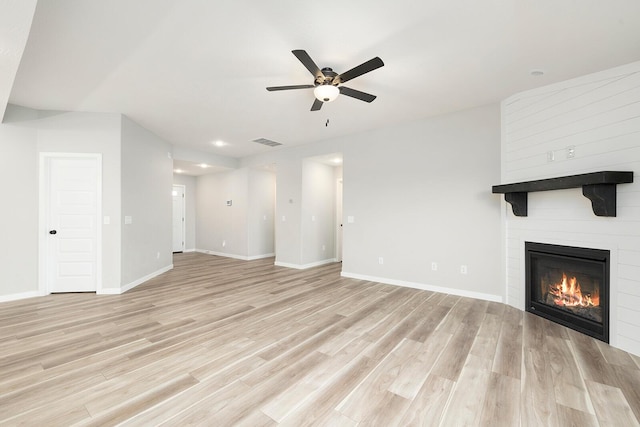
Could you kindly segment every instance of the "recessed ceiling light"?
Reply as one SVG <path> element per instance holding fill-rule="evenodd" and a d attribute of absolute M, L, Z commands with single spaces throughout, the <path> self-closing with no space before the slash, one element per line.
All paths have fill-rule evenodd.
<path fill-rule="evenodd" d="M 183 170 L 179 169 L 174 169 L 174 172 L 179 174 L 183 173 Z"/>
<path fill-rule="evenodd" d="M 339 164 L 342 163 L 342 159 L 340 158 L 334 158 L 333 161 L 333 163 Z"/>
<path fill-rule="evenodd" d="M 227 145 L 224 141 L 220 140 L 216 140 L 218 141 L 213 141 L 215 142 L 211 143 L 217 147 L 222 147 L 226 145 Z"/>
<path fill-rule="evenodd" d="M 201 163 L 200 165 L 199 163 L 199 167 L 203 168 L 204 169 L 210 167 L 209 165 L 205 163 Z"/>
<path fill-rule="evenodd" d="M 545 73 L 543 70 L 539 69 L 532 69 L 530 72 L 531 75 L 535 77 L 543 76 Z"/>

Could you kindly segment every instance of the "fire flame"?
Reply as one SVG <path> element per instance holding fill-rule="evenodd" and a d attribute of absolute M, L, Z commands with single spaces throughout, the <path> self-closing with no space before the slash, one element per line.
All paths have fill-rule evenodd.
<path fill-rule="evenodd" d="M 553 297 L 554 303 L 559 306 L 566 306 L 570 307 L 577 306 L 588 307 L 599 306 L 599 292 L 592 293 L 582 293 L 581 289 L 576 277 L 567 278 L 567 274 L 563 273 L 562 281 L 559 283 L 553 284 L 549 286 L 549 292 Z"/>

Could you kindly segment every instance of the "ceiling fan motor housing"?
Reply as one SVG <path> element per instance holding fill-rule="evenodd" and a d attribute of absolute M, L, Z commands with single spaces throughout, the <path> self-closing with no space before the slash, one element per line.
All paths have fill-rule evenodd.
<path fill-rule="evenodd" d="M 314 82 L 315 85 L 328 84 L 336 85 L 340 82 L 338 80 L 334 81 L 335 78 L 338 74 L 328 67 L 326 67 L 321 69 L 321 74 L 317 76 Z"/>

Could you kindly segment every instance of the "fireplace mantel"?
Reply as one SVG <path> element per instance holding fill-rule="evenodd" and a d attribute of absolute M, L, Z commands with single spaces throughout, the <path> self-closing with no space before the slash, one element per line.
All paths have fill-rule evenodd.
<path fill-rule="evenodd" d="M 584 196 L 591 200 L 593 212 L 597 216 L 616 217 L 616 184 L 633 183 L 633 172 L 625 171 L 602 171 L 597 172 L 545 179 L 492 186 L 492 193 L 504 194 L 507 202 L 511 204 L 514 215 L 519 216 L 527 216 L 527 207 L 528 193 L 532 192 L 576 188 L 582 187 L 582 192 Z"/>

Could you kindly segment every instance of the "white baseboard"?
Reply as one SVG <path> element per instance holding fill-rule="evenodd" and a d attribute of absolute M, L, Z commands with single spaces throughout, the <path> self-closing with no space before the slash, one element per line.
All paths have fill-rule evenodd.
<path fill-rule="evenodd" d="M 4 295 L 0 296 L 0 303 L 2 302 L 6 302 L 19 300 L 36 297 L 43 296 L 44 296 L 44 294 L 38 291 L 29 291 L 31 292 L 26 292 L 14 294 Z"/>
<path fill-rule="evenodd" d="M 124 292 L 122 290 L 121 288 L 104 288 L 104 287 L 97 291 L 98 296 L 99 295 L 118 295 Z"/>
<path fill-rule="evenodd" d="M 224 257 L 238 259 L 247 261 L 260 259 L 267 258 L 275 256 L 275 253 L 263 254 L 259 255 L 247 256 L 228 253 L 219 252 L 208 250 L 198 249 L 194 249 L 195 252 L 207 254 Z"/>
<path fill-rule="evenodd" d="M 284 267 L 296 269 L 306 269 L 319 266 L 324 265 L 331 263 L 337 262 L 336 257 L 331 259 L 327 259 L 311 263 L 305 264 L 296 264 L 280 262 L 276 261 L 273 265 Z"/>
<path fill-rule="evenodd" d="M 194 248 L 190 248 L 192 249 L 185 249 L 183 252 L 183 253 L 196 252 L 196 249 Z"/>
<path fill-rule="evenodd" d="M 151 279 L 172 269 L 173 269 L 173 264 L 171 264 L 147 275 L 142 277 L 119 288 L 102 288 L 97 294 L 111 294 L 111 295 L 124 293 L 145 282 Z"/>
<path fill-rule="evenodd" d="M 501 303 L 503 302 L 503 298 L 498 295 L 489 294 L 451 288 L 442 287 L 419 283 L 398 280 L 380 277 L 370 276 L 346 272 L 341 272 L 341 276 L 344 277 L 381 283 L 418 289 L 466 297 Z"/>
<path fill-rule="evenodd" d="M 265 254 L 249 256 L 248 255 L 247 260 L 253 260 L 262 259 L 266 258 L 275 257 L 275 253 L 268 253 L 270 254 Z"/>

